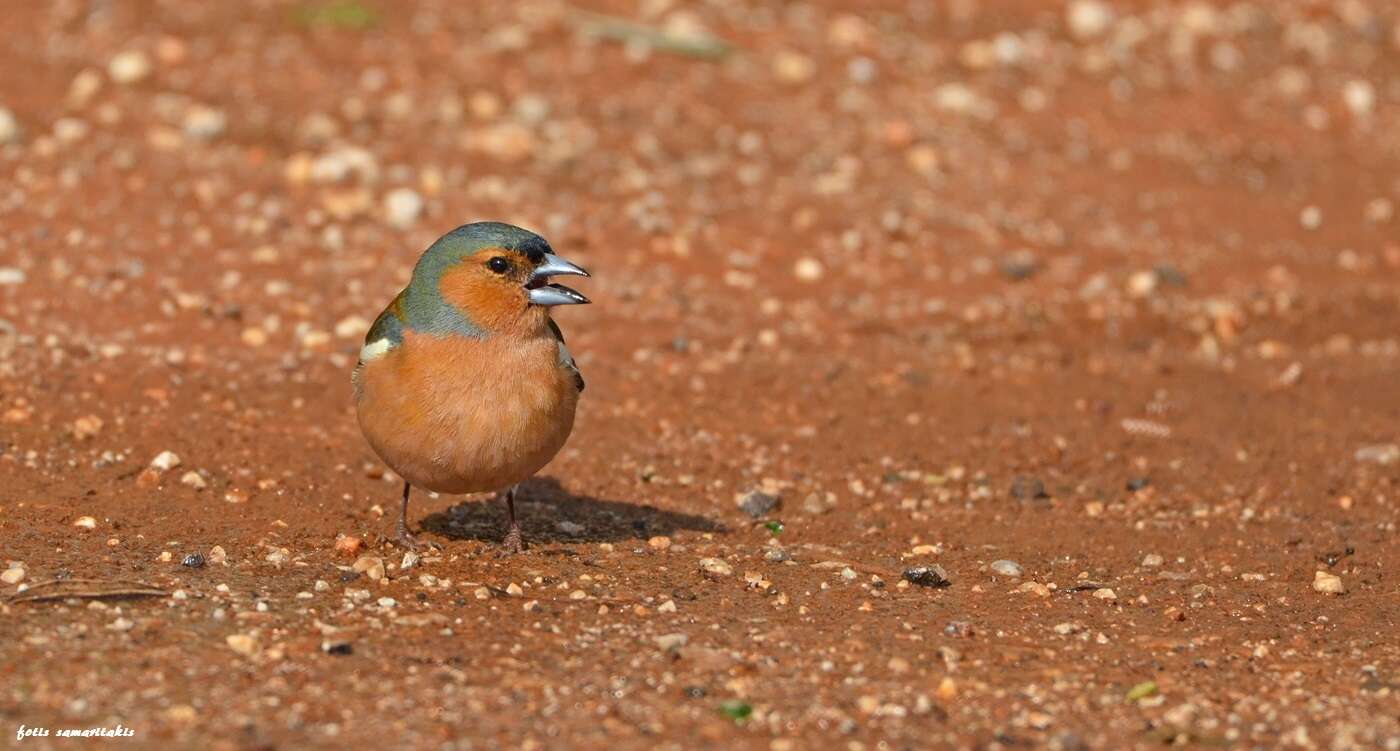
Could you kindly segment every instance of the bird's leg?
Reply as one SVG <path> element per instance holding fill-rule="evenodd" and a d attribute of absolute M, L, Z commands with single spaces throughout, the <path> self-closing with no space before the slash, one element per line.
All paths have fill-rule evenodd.
<path fill-rule="evenodd" d="M 403 490 L 401 512 L 396 525 L 396 543 L 401 547 L 416 552 L 420 550 L 422 546 L 410 532 L 407 523 L 407 515 L 411 485 L 406 481 Z"/>
<path fill-rule="evenodd" d="M 503 541 L 503 552 L 507 554 L 514 554 L 523 552 L 525 546 L 519 525 L 516 517 L 514 499 L 518 485 L 509 487 L 503 494 L 506 502 L 508 515 L 508 523 L 507 532 Z"/>

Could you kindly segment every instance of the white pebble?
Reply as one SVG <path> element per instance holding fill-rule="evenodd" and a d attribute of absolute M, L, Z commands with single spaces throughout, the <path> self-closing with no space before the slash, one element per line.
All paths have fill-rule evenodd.
<path fill-rule="evenodd" d="M 389 192 L 384 198 L 384 208 L 386 220 L 392 225 L 401 229 L 411 228 L 417 221 L 422 212 L 424 205 L 423 199 L 417 192 L 410 188 L 399 188 Z"/>
<path fill-rule="evenodd" d="M 180 457 L 171 451 L 167 450 L 157 455 L 150 463 L 150 467 L 159 471 L 166 471 L 180 466 L 181 462 Z"/>
<path fill-rule="evenodd" d="M 1089 39 L 1103 34 L 1113 22 L 1114 15 L 1112 9 L 1105 3 L 1098 0 L 1076 0 L 1068 6 L 1066 19 L 1072 34 L 1079 39 Z"/>
<path fill-rule="evenodd" d="M 11 111 L 3 107 L 0 107 L 0 145 L 11 143 L 18 141 L 21 131 L 17 120 Z"/>
<path fill-rule="evenodd" d="M 148 76 L 151 70 L 151 63 L 145 53 L 138 50 L 130 50 L 119 54 L 112 58 L 107 67 L 108 74 L 115 83 L 122 84 L 127 84 L 136 82 Z"/>
<path fill-rule="evenodd" d="M 1022 567 L 1014 561 L 1004 559 L 995 561 L 990 564 L 990 569 L 995 573 L 1001 576 L 1012 577 L 1020 577 L 1023 573 Z"/>

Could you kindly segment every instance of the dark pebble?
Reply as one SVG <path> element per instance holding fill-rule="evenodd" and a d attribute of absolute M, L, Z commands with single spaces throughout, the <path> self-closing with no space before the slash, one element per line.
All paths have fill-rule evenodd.
<path fill-rule="evenodd" d="M 929 566 L 922 566 L 906 569 L 902 575 L 905 580 L 916 585 L 926 587 L 945 587 L 951 584 L 944 569 L 937 564 Z"/>
<path fill-rule="evenodd" d="M 754 490 L 746 494 L 738 501 L 738 505 L 741 510 L 752 518 L 761 518 L 777 508 L 780 503 L 780 497 Z"/>
<path fill-rule="evenodd" d="M 1010 492 L 1013 498 L 1023 501 L 1043 500 L 1050 497 L 1041 481 L 1033 477 L 1019 476 L 1013 479 Z"/>
<path fill-rule="evenodd" d="M 353 647 L 351 643 L 347 641 L 336 641 L 334 642 L 328 641 L 322 643 L 322 650 L 327 654 L 340 656 L 351 655 L 353 652 Z"/>
<path fill-rule="evenodd" d="M 192 553 L 186 555 L 181 562 L 183 566 L 191 568 L 201 568 L 206 564 L 205 557 L 199 553 Z"/>
<path fill-rule="evenodd" d="M 1138 491 L 1148 487 L 1151 483 L 1150 479 L 1146 477 L 1128 479 L 1126 486 L 1129 491 Z"/>

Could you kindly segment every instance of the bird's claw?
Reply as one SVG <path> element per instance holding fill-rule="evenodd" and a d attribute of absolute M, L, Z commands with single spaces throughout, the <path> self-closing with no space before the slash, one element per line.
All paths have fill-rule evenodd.
<path fill-rule="evenodd" d="M 503 556 L 508 555 L 514 555 L 524 552 L 525 546 L 521 532 L 518 525 L 512 525 L 509 529 L 503 541 L 501 553 Z"/>
<path fill-rule="evenodd" d="M 420 553 L 430 551 L 441 550 L 440 546 L 435 543 L 420 540 L 416 536 L 409 532 L 407 528 L 401 526 L 397 531 L 393 542 L 399 547 L 405 550 Z"/>

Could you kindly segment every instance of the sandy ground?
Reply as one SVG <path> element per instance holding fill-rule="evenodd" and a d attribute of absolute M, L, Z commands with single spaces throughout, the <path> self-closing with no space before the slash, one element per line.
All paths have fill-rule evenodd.
<path fill-rule="evenodd" d="M 19 727 L 131 729 L 130 748 L 1063 748 L 1400 748 L 1400 544 L 1400 6 L 1395 3 L 955 2 L 280 3 L 66 2 L 7 4 L 0 64 L 0 571 L 0 746 L 73 748 L 58 737 L 16 739 Z M 528 225 L 595 274 L 579 285 L 596 303 L 557 314 L 588 383 L 571 443 L 522 495 L 527 554 L 498 557 L 504 512 L 491 498 L 419 498 L 414 521 L 441 549 L 414 560 L 388 544 L 399 488 L 358 435 L 348 376 L 368 323 L 403 284 L 420 251 L 445 230 L 481 217 Z M 938 587 L 907 571 L 936 565 L 948 580 Z"/>

